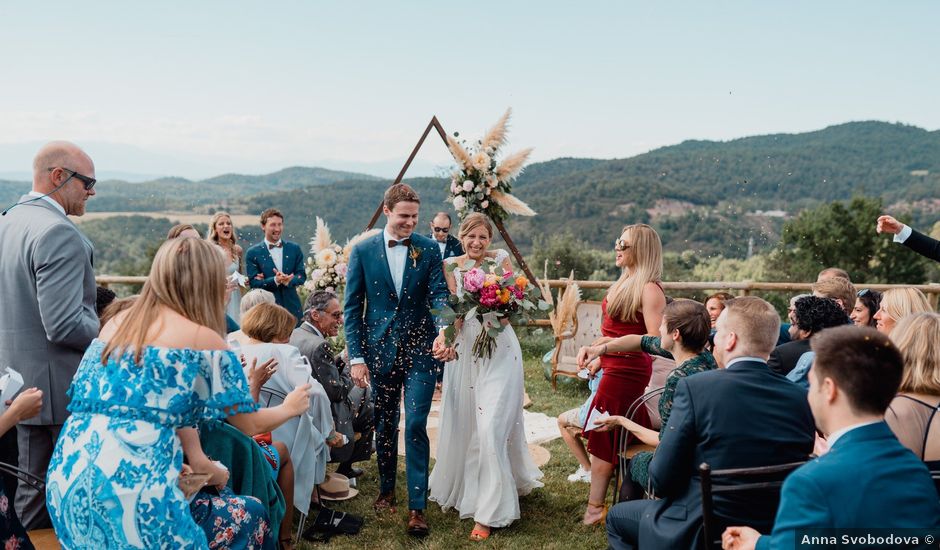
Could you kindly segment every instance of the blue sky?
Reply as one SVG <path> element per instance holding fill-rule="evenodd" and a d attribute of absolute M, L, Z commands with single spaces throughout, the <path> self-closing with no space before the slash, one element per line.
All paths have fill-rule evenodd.
<path fill-rule="evenodd" d="M 688 139 L 729 139 L 758 134 L 807 131 L 852 120 L 900 121 L 933 130 L 940 128 L 940 41 L 935 39 L 940 3 L 929 1 L 883 2 L 486 2 L 152 2 L 2 2 L 0 11 L 0 175 L 27 171 L 36 144 L 59 137 L 83 144 L 95 158 L 99 174 L 122 172 L 203 177 L 225 172 L 261 173 L 296 164 L 358 169 L 392 177 L 432 115 L 436 114 L 449 132 L 480 134 L 510 105 L 514 110 L 510 149 L 533 146 L 536 161 L 564 156 L 625 157 Z M 432 141 L 419 156 L 419 174 L 448 161 L 445 148 Z"/>

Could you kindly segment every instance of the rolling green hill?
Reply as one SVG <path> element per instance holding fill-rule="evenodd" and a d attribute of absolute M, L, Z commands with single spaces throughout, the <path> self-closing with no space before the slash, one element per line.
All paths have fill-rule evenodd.
<path fill-rule="evenodd" d="M 746 257 L 750 244 L 757 253 L 777 243 L 784 218 L 813 206 L 858 195 L 879 197 L 896 212 L 908 211 L 915 225 L 929 227 L 940 218 L 940 133 L 906 125 L 880 122 L 851 122 L 808 133 L 748 137 L 724 142 L 688 141 L 629 158 L 608 160 L 565 158 L 530 165 L 515 184 L 514 191 L 540 214 L 533 218 L 513 218 L 507 223 L 515 241 L 525 250 L 539 239 L 568 232 L 594 247 L 606 249 L 625 223 L 649 222 L 659 230 L 667 251 L 688 251 L 703 256 Z M 169 210 L 207 213 L 223 207 L 234 213 L 257 213 L 273 205 L 286 215 L 286 236 L 305 245 L 313 235 L 316 215 L 325 218 L 339 243 L 364 229 L 390 181 L 373 177 L 314 168 L 294 167 L 263 176 L 225 175 L 197 182 L 172 178 L 146 183 L 101 182 L 98 195 L 89 205 L 89 211 L 159 212 Z M 434 211 L 450 208 L 445 201 L 448 181 L 437 178 L 408 178 L 423 198 L 422 232 Z M 107 238 L 93 238 L 99 231 L 146 235 L 159 233 L 153 222 L 137 219 L 119 227 L 95 221 L 83 225 L 99 246 L 97 257 L 108 260 Z M 0 182 L 0 199 L 15 200 L 29 185 L 15 182 Z M 239 230 L 246 243 L 260 240 L 260 229 L 242 226 Z M 110 259 L 125 266 L 133 265 L 123 252 Z"/>

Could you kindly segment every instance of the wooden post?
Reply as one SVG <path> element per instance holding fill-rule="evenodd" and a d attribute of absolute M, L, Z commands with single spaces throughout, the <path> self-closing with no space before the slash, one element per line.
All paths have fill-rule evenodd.
<path fill-rule="evenodd" d="M 442 140 L 447 145 L 446 133 L 436 117 L 434 115 L 431 120 L 393 183 L 393 185 L 401 182 L 407 170 L 429 134 L 432 128 L 436 129 Z M 383 205 L 384 201 L 380 201 L 380 203 L 367 226 L 366 231 L 372 229 L 377 221 L 383 210 Z"/>
<path fill-rule="evenodd" d="M 431 120 L 392 185 L 400 183 L 404 175 L 420 149 L 432 129 L 435 129 L 447 147 L 447 138 L 446 133 L 436 116 L 432 116 Z M 516 247 L 509 234 L 502 222 L 494 220 L 495 225 L 521 268 L 532 284 L 538 286 L 538 280 L 531 271 L 522 255 Z M 383 204 L 381 201 L 367 226 L 366 231 L 372 229 L 376 223 L 383 210 Z"/>

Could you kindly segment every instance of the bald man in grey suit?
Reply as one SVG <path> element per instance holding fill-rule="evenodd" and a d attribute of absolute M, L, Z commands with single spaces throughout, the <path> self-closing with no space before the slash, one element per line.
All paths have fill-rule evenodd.
<path fill-rule="evenodd" d="M 94 195 L 95 169 L 91 158 L 76 145 L 66 142 L 51 142 L 41 148 L 34 159 L 32 191 L 0 215 L 0 279 L 3 283 L 3 305 L 0 309 L 0 365 L 9 366 L 22 374 L 25 387 L 38 387 L 43 393 L 42 410 L 38 416 L 17 426 L 20 467 L 43 479 L 59 432 L 68 414 L 66 392 L 87 346 L 98 333 L 99 323 L 95 310 L 96 289 L 92 264 L 94 247 L 66 215 L 82 216 L 85 211 L 85 202 Z M 20 482 L 16 497 L 16 512 L 27 529 L 50 527 L 44 495 Z"/>

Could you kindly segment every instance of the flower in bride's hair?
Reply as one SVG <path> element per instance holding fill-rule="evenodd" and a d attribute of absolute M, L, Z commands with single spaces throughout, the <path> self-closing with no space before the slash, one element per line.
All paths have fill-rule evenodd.
<path fill-rule="evenodd" d="M 454 197 L 453 202 L 454 208 L 459 211 L 463 210 L 467 205 L 466 199 L 462 196 L 459 195 Z"/>
<path fill-rule="evenodd" d="M 317 253 L 317 264 L 322 267 L 327 266 L 325 267 L 331 266 L 335 264 L 337 260 L 337 255 L 335 251 L 330 248 L 325 248 Z"/>
<path fill-rule="evenodd" d="M 474 268 L 464 273 L 463 278 L 463 285 L 466 290 L 470 292 L 478 292 L 483 286 L 485 274 L 480 268 Z"/>
<path fill-rule="evenodd" d="M 480 151 L 475 154 L 471 157 L 471 163 L 474 168 L 479 171 L 485 171 L 490 168 L 491 159 L 489 155 L 484 152 Z"/>

